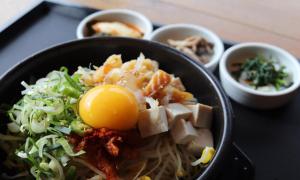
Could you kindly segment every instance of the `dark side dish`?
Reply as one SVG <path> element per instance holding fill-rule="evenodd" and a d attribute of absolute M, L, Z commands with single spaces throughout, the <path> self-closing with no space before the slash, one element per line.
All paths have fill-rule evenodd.
<path fill-rule="evenodd" d="M 214 52 L 213 49 L 214 45 L 206 40 L 206 39 L 200 36 L 191 36 L 182 40 L 178 40 L 168 39 L 167 43 L 172 47 L 184 53 L 194 59 L 204 64 L 208 63 L 210 60 Z"/>

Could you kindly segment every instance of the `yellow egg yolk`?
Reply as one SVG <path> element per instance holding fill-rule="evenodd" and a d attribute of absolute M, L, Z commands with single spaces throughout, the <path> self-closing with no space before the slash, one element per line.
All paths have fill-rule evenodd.
<path fill-rule="evenodd" d="M 101 127 L 117 130 L 127 130 L 135 127 L 137 122 L 138 114 L 138 103 L 135 96 L 127 89 L 121 86 L 115 85 L 101 85 L 91 89 L 85 94 L 84 94 L 79 103 L 79 113 L 84 122 L 94 128 L 103 128 Z"/>

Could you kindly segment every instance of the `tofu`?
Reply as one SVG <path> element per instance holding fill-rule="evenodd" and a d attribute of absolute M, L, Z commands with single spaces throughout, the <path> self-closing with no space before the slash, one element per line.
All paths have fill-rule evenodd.
<path fill-rule="evenodd" d="M 197 137 L 189 142 L 187 145 L 187 150 L 195 155 L 200 157 L 203 150 L 206 146 L 211 147 L 213 147 L 213 136 L 210 130 L 208 129 L 198 129 L 197 132 Z"/>
<path fill-rule="evenodd" d="M 175 143 L 180 144 L 186 144 L 189 142 L 190 142 L 198 136 L 197 132 L 190 122 L 183 119 L 178 119 L 174 124 L 174 125 L 171 130 L 171 134 L 173 139 Z"/>
<path fill-rule="evenodd" d="M 192 111 L 183 105 L 178 103 L 171 103 L 165 106 L 168 118 L 169 128 L 171 128 L 176 121 L 180 119 L 188 119 L 191 115 L 192 117 Z"/>
<path fill-rule="evenodd" d="M 206 128 L 210 129 L 211 127 L 212 122 L 213 108 L 210 106 L 198 103 L 199 104 L 193 105 L 186 105 L 187 108 L 192 111 L 192 116 L 190 116 L 189 120 L 189 122 L 190 120 L 194 127 L 202 128 Z"/>
<path fill-rule="evenodd" d="M 139 114 L 138 125 L 139 130 L 142 137 L 143 138 L 161 133 L 166 132 L 169 130 L 168 125 L 167 117 L 165 109 L 163 106 L 158 106 L 160 107 L 148 109 L 144 111 Z"/>

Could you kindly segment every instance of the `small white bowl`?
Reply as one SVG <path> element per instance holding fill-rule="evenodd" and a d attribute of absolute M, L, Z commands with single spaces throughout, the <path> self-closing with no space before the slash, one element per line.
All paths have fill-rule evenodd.
<path fill-rule="evenodd" d="M 78 39 L 81 39 L 90 36 L 87 36 L 87 24 L 92 21 L 96 20 L 97 21 L 115 21 L 119 22 L 128 23 L 134 25 L 141 30 L 144 34 L 143 39 L 148 39 L 149 36 L 152 32 L 153 28 L 152 24 L 148 18 L 147 18 L 143 15 L 137 12 L 131 10 L 125 9 L 112 9 L 108 10 L 104 10 L 97 12 L 94 13 L 88 16 L 81 21 L 77 27 L 76 34 Z"/>
<path fill-rule="evenodd" d="M 214 45 L 214 49 L 213 47 L 214 52 L 210 60 L 211 61 L 204 65 L 207 68 L 212 71 L 214 71 L 224 51 L 224 46 L 221 40 L 216 34 L 209 30 L 203 27 L 197 25 L 189 24 L 174 24 L 170 25 L 167 25 L 157 29 L 150 35 L 150 40 L 159 42 L 164 44 L 168 44 L 167 41 L 169 39 L 179 40 L 184 39 L 190 36 L 197 35 L 198 35 L 204 38 L 209 42 L 213 43 Z M 195 61 L 199 63 L 196 59 Z"/>
<path fill-rule="evenodd" d="M 234 46 L 225 51 L 220 61 L 219 68 L 220 77 L 222 85 L 229 96 L 234 100 L 239 103 L 253 108 L 262 109 L 268 109 L 275 108 L 281 106 L 285 104 L 289 101 L 297 94 L 300 83 L 300 64 L 296 58 L 286 51 L 278 47 L 269 44 L 252 42 L 253 43 L 242 43 Z M 284 65 L 287 72 L 292 76 L 293 84 L 289 87 L 285 89 L 274 92 L 264 92 L 256 90 L 241 84 L 233 78 L 229 70 L 231 63 L 241 62 L 245 61 L 247 58 L 252 57 L 258 55 L 256 54 L 261 54 L 268 57 L 272 57 L 278 60 L 279 64 Z"/>

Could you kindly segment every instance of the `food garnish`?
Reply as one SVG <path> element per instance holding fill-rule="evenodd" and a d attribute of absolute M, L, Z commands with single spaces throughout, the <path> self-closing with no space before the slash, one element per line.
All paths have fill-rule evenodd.
<path fill-rule="evenodd" d="M 196 161 L 191 163 L 192 166 L 196 166 L 200 164 L 206 164 L 211 161 L 215 153 L 215 152 L 214 148 L 210 147 L 205 147 L 205 148 L 202 152 L 202 154 L 200 158 Z"/>
<path fill-rule="evenodd" d="M 110 55 L 102 66 L 90 68 L 79 67 L 71 76 L 66 67 L 51 72 L 45 77 L 38 80 L 33 84 L 21 83 L 26 88 L 22 92 L 22 98 L 7 112 L 9 120 L 7 134 L 0 134 L 0 146 L 7 155 L 4 172 L 1 176 L 2 179 L 26 178 L 32 176 L 36 179 L 106 179 L 110 180 L 125 179 L 138 179 L 142 180 L 161 179 L 190 179 L 213 158 L 214 154 L 212 133 L 210 132 L 213 107 L 198 103 L 194 96 L 187 91 L 180 79 L 160 69 L 157 62 L 147 58 L 142 53 L 138 58 L 124 63 L 120 55 Z M 200 164 L 196 160 L 200 157 Z"/>
<path fill-rule="evenodd" d="M 284 89 L 288 87 L 292 84 L 290 76 L 286 71 L 285 66 L 280 64 L 272 58 L 268 58 L 265 56 L 260 54 L 248 59 L 243 63 L 237 63 L 233 64 L 233 69 L 232 73 L 239 82 L 255 89 L 267 91 L 276 91 Z"/>
<path fill-rule="evenodd" d="M 168 39 L 168 41 L 167 41 L 170 46 L 186 54 L 192 58 L 204 64 L 208 63 L 209 62 L 214 51 L 213 50 L 214 45 L 206 40 L 206 39 L 200 36 L 191 36 L 182 40 L 178 40 Z"/>

